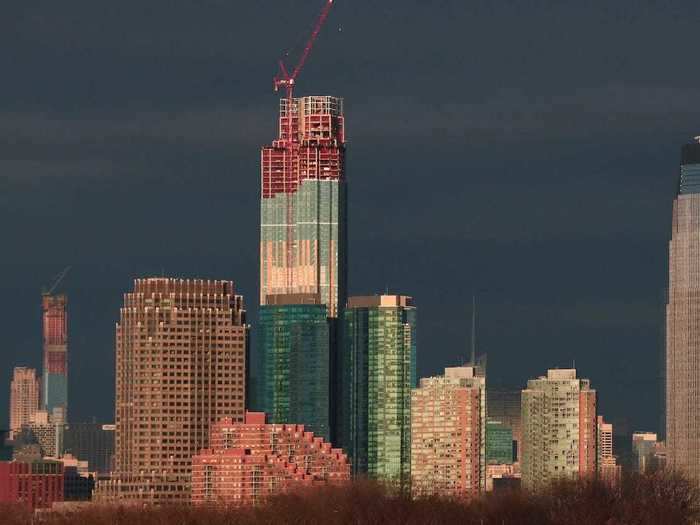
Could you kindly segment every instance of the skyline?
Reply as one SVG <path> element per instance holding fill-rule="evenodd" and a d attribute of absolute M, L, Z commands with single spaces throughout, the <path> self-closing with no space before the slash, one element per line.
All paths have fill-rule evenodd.
<path fill-rule="evenodd" d="M 566 93 L 551 97 L 557 109 L 547 114 L 547 102 L 527 95 L 528 81 L 519 95 L 503 88 L 490 98 L 476 88 L 460 107 L 451 82 L 435 82 L 444 91 L 444 108 L 419 101 L 428 95 L 402 91 L 391 102 L 377 102 L 378 94 L 333 74 L 324 82 L 320 73 L 354 33 L 349 8 L 333 15 L 329 31 L 299 87 L 299 94 L 329 93 L 344 97 L 353 116 L 349 124 L 353 152 L 350 251 L 367 255 L 350 268 L 352 295 L 385 289 L 414 296 L 421 307 L 419 377 L 433 375 L 468 354 L 470 311 L 449 295 L 479 295 L 479 347 L 489 355 L 489 377 L 517 388 L 549 366 L 569 366 L 573 360 L 601 393 L 602 411 L 618 428 L 618 418 L 630 412 L 631 430 L 659 430 L 655 416 L 644 416 L 630 401 L 643 393 L 642 407 L 660 407 L 660 388 L 653 385 L 655 363 L 659 361 L 670 209 L 680 146 L 691 138 L 700 121 L 692 108 L 693 89 L 606 87 L 601 77 L 575 96 Z M 67 263 L 75 268 L 62 289 L 71 297 L 71 393 L 78 382 L 96 398 L 70 400 L 76 420 L 110 419 L 113 362 L 114 328 L 121 298 L 133 278 L 150 275 L 231 278 L 249 303 L 249 318 L 255 320 L 256 244 L 251 233 L 257 220 L 255 192 L 257 174 L 259 127 L 274 130 L 276 98 L 265 90 L 278 51 L 266 49 L 269 67 L 245 81 L 241 91 L 221 97 L 220 75 L 226 60 L 216 61 L 203 85 L 163 90 L 174 114 L 172 128 L 144 108 L 157 97 L 156 88 L 147 84 L 136 111 L 133 151 L 120 140 L 127 122 L 107 118 L 101 123 L 91 117 L 106 108 L 82 107 L 72 93 L 59 104 L 62 78 L 55 93 L 34 99 L 35 108 L 65 115 L 53 121 L 25 119 L 33 103 L 23 102 L 3 133 L 6 158 L 3 178 L 2 232 L 10 239 L 1 280 L 12 308 L 2 369 L 11 370 L 11 363 L 39 368 L 40 346 L 32 342 L 40 331 L 36 318 L 39 287 Z M 152 228 L 137 229 L 191 200 L 201 209 L 211 208 L 198 225 L 215 222 L 210 239 L 231 238 L 233 246 L 198 254 L 197 227 L 187 227 L 179 246 L 164 232 L 160 242 L 150 243 Z M 199 138 L 180 129 L 193 97 L 206 98 L 214 92 L 225 109 L 208 113 L 221 127 Z M 584 118 L 583 124 L 557 140 L 551 139 L 567 112 Z M 41 157 L 53 178 L 43 179 L 40 193 L 27 171 L 42 166 L 26 160 Z M 235 111 L 253 90 L 252 129 L 242 125 Z M 79 154 L 71 141 L 90 131 L 93 124 L 98 138 Z M 427 203 L 424 181 L 445 176 L 444 188 L 431 188 L 435 198 Z M 374 118 L 403 125 L 399 137 L 389 137 Z M 617 125 L 602 112 L 587 116 L 586 100 L 595 110 L 619 108 Z M 112 174 L 90 164 L 104 147 Z M 477 77 L 498 86 L 498 74 L 479 66 Z M 632 23 L 633 33 L 655 14 L 651 8 Z M 66 140 L 68 162 L 61 164 L 57 139 Z M 544 112 L 545 133 L 530 119 L 538 111 Z M 640 121 L 654 124 L 642 133 L 625 127 Z M 121 109 L 126 103 L 108 89 L 106 99 Z M 52 254 L 39 265 L 35 244 Z M 122 217 L 123 202 L 132 204 L 133 217 Z M 509 117 L 521 96 L 524 114 Z M 3 89 L 11 95 L 19 80 L 13 77 Z M 469 117 L 471 130 L 459 128 L 459 117 Z M 405 125 L 403 112 L 410 114 L 418 129 Z M 639 375 L 643 379 L 637 385 L 618 381 Z M 29 215 L 38 223 L 13 228 Z M 427 222 L 406 210 L 424 209 Z M 238 79 L 225 76 L 223 83 L 230 89 Z M 384 199 L 389 189 L 397 195 L 394 203 Z M 506 132 L 493 128 L 516 120 Z M 145 186 L 148 199 L 132 194 Z M 406 6 L 410 13 L 422 12 L 420 6 Z M 102 173 L 93 179 L 81 169 Z M 455 34 L 451 26 L 441 43 Z M 633 359 L 641 369 L 627 370 Z M 156 195 L 163 208 L 150 204 Z M 391 160 L 377 153 L 386 148 Z M 597 69 L 604 75 L 611 63 Z M 435 130 L 444 114 L 445 126 Z M 482 138 L 474 129 L 485 126 Z M 236 152 L 221 152 L 233 144 Z M 694 72 L 686 72 L 691 86 Z M 171 217 L 179 224 L 187 218 Z"/>

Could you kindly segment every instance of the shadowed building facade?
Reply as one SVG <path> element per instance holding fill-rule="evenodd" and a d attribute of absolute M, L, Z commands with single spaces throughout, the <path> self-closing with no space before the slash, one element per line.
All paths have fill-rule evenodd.
<path fill-rule="evenodd" d="M 258 327 L 261 335 L 256 344 L 256 408 L 267 412 L 275 423 L 303 423 L 320 435 L 333 437 L 335 428 L 333 407 L 338 393 L 336 388 L 338 323 L 346 298 L 346 243 L 345 137 L 343 99 L 329 96 L 309 96 L 280 100 L 279 137 L 261 150 L 260 315 Z M 312 356 L 295 356 L 305 348 L 296 344 L 307 338 L 314 339 L 311 348 L 319 373 L 312 377 L 306 371 L 277 368 L 280 358 L 291 363 L 309 361 Z M 310 419 L 303 413 L 291 413 L 287 405 L 295 387 L 305 381 L 309 392 L 305 401 L 314 407 L 314 417 Z M 326 341 L 318 339 L 323 331 L 318 321 L 321 316 L 327 318 Z M 287 419 L 295 415 L 302 419 Z M 295 375 L 303 371 L 303 378 Z"/>
<path fill-rule="evenodd" d="M 266 379 L 261 394 L 261 408 L 268 416 L 270 423 L 303 422 L 308 429 L 326 440 L 330 440 L 329 395 L 330 368 L 329 351 L 329 330 L 326 305 L 318 304 L 318 296 L 297 294 L 290 296 L 268 296 L 276 303 L 261 306 L 259 314 L 260 322 L 258 337 L 260 347 L 265 349 L 260 364 Z"/>
<path fill-rule="evenodd" d="M 153 503 L 190 501 L 191 456 L 209 444 L 210 426 L 224 416 L 236 421 L 243 421 L 245 396 L 245 366 L 248 330 L 242 296 L 236 295 L 231 281 L 191 279 L 148 278 L 135 280 L 133 292 L 125 294 L 119 322 L 116 327 L 116 400 L 115 477 L 112 484 L 99 485 L 105 492 L 105 499 L 115 498 Z"/>
<path fill-rule="evenodd" d="M 407 490 L 410 482 L 410 459 L 411 389 L 416 386 L 416 310 L 410 297 L 397 295 L 351 296 L 345 312 L 344 341 L 342 352 L 342 412 L 346 415 L 343 419 L 342 447 L 350 456 L 354 474 L 367 474 L 370 478 L 391 482 Z"/>
<path fill-rule="evenodd" d="M 666 312 L 666 424 L 667 458 L 670 467 L 679 470 L 696 481 L 700 481 L 700 257 L 700 137 L 695 142 L 682 147 L 678 194 L 673 204 L 672 234 L 669 246 L 669 291 Z"/>
<path fill-rule="evenodd" d="M 88 423 L 84 422 L 64 425 L 63 444 L 64 453 L 68 453 L 80 459 L 88 462 L 90 471 L 100 474 L 107 474 L 113 470 L 114 441 L 116 428 L 114 424 Z"/>
<path fill-rule="evenodd" d="M 521 418 L 521 391 L 494 387 L 488 387 L 487 394 L 488 417 L 493 420 L 498 421 L 506 427 L 510 428 L 512 432 L 513 446 L 513 461 L 520 462 L 521 454 L 522 427 Z"/>

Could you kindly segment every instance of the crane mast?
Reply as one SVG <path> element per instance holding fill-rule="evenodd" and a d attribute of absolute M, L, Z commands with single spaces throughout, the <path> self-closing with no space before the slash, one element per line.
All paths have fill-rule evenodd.
<path fill-rule="evenodd" d="M 325 4 L 314 27 L 298 62 L 290 74 L 283 59 L 279 59 L 279 72 L 274 78 L 273 82 L 275 93 L 281 88 L 286 89 L 286 98 L 291 101 L 293 97 L 293 91 L 296 80 L 307 60 L 320 31 L 326 20 L 333 4 L 334 0 L 326 0 Z"/>

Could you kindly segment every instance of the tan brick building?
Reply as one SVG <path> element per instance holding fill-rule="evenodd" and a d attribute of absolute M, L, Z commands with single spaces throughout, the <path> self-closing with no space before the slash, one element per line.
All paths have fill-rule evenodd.
<path fill-rule="evenodd" d="M 24 367 L 15 367 L 13 373 L 10 390 L 10 438 L 16 433 L 21 430 L 22 426 L 29 424 L 35 412 L 39 409 L 40 387 L 40 383 L 37 377 L 35 369 Z"/>
<path fill-rule="evenodd" d="M 135 280 L 133 292 L 125 294 L 119 322 L 116 327 L 116 409 L 115 470 L 111 483 L 99 486 L 101 490 L 121 500 L 137 500 L 149 503 L 184 502 L 190 500 L 191 457 L 208 445 L 210 426 L 220 418 L 243 421 L 245 401 L 245 372 L 248 335 L 242 296 L 235 295 L 233 282 L 195 279 L 148 278 Z"/>
<path fill-rule="evenodd" d="M 597 433 L 596 428 L 596 391 L 590 388 L 590 380 L 576 378 L 576 369 L 549 369 L 546 375 L 529 381 L 526 389 L 522 391 L 522 429 L 523 434 L 522 481 L 524 489 L 535 490 L 544 487 L 557 477 L 577 477 L 594 476 L 596 472 Z"/>

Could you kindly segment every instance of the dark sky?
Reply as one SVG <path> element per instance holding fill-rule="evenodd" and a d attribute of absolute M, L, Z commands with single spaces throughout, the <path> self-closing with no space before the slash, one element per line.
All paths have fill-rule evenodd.
<path fill-rule="evenodd" d="M 338 0 L 299 82 L 298 94 L 331 94 L 346 97 L 350 231 L 350 293 L 390 291 L 414 295 L 419 309 L 418 375 L 434 374 L 467 354 L 471 294 L 479 292 L 479 346 L 489 354 L 489 382 L 518 388 L 550 367 L 575 365 L 598 389 L 601 411 L 622 430 L 657 429 L 660 409 L 659 371 L 671 206 L 681 145 L 700 132 L 700 70 L 697 66 L 698 1 L 583 2 L 579 1 Z M 223 1 L 8 1 L 0 19 L 0 371 L 0 421 L 6 421 L 10 372 L 13 365 L 41 366 L 40 289 L 67 264 L 74 267 L 63 288 L 71 300 L 70 410 L 73 419 L 113 420 L 114 326 L 122 296 L 135 277 L 155 275 L 233 279 L 245 297 L 253 320 L 258 286 L 259 148 L 275 136 L 278 101 L 270 86 L 280 52 L 303 43 L 322 4 L 322 0 Z"/>

